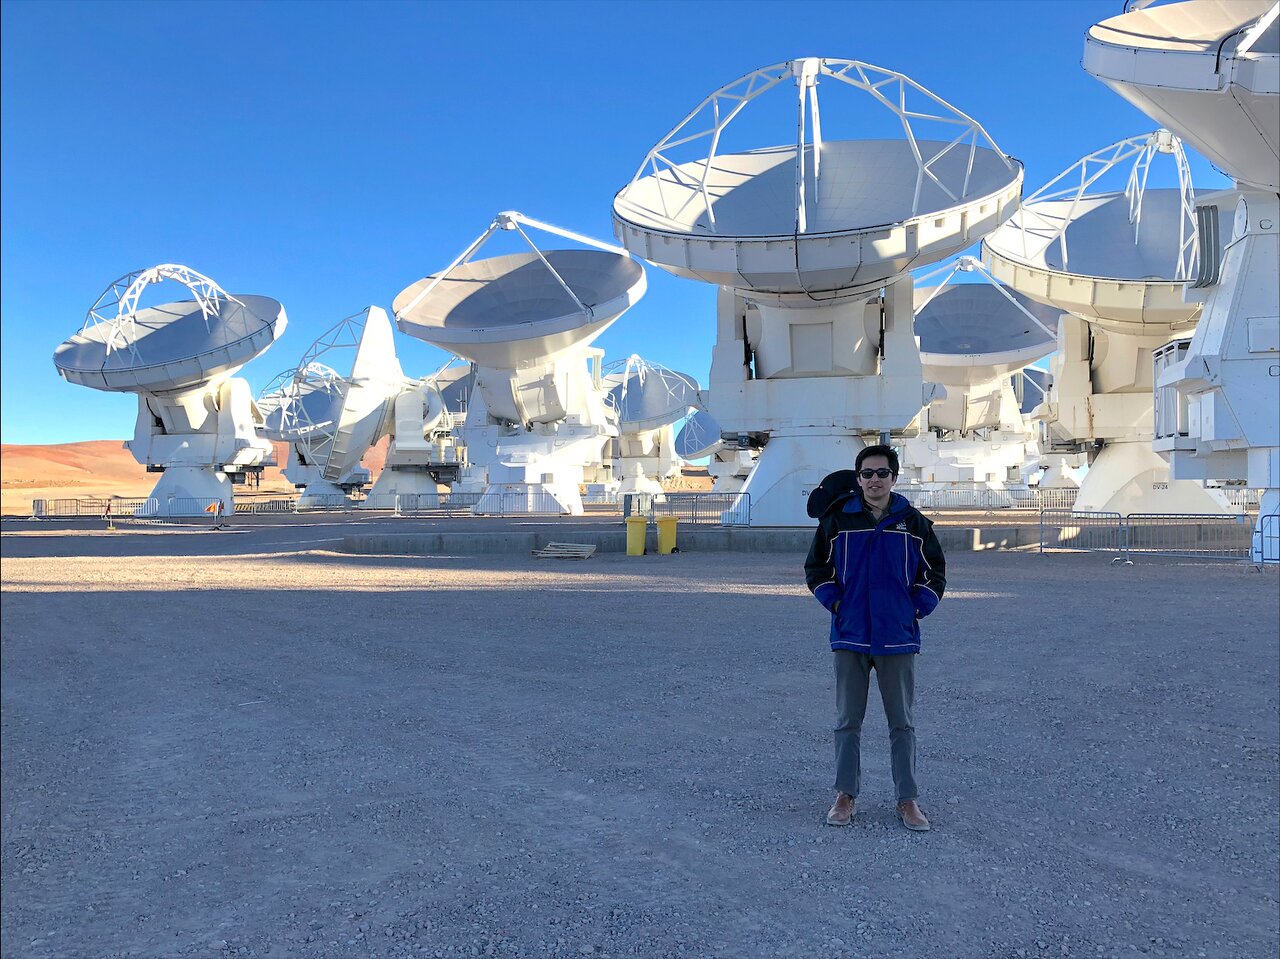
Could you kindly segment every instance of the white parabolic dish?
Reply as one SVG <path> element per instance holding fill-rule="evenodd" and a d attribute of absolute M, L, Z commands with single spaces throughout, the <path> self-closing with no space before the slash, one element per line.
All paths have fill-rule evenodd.
<path fill-rule="evenodd" d="M 217 314 L 207 314 L 196 300 L 184 300 L 138 310 L 126 326 L 104 323 L 88 326 L 67 340 L 54 353 L 54 363 L 67 381 L 105 391 L 164 394 L 194 388 L 225 372 L 233 372 L 263 352 L 283 331 L 286 321 L 284 307 L 270 297 L 241 294 L 221 300 Z"/>
<path fill-rule="evenodd" d="M 606 401 L 618 414 L 620 432 L 634 433 L 657 429 L 677 422 L 684 417 L 689 409 L 697 405 L 698 383 L 692 377 L 657 365 L 645 364 L 643 369 L 627 369 L 624 379 L 610 390 Z"/>
<path fill-rule="evenodd" d="M 947 258 L 972 244 L 1016 208 L 1023 168 L 990 148 L 975 148 L 967 198 L 959 202 L 932 180 L 925 180 L 916 201 L 917 165 L 913 145 L 928 154 L 943 151 L 949 144 L 936 141 L 828 141 L 821 145 L 821 173 L 815 182 L 809 158 L 806 186 L 812 199 L 804 233 L 796 230 L 795 190 L 796 147 L 776 147 L 713 157 L 706 184 L 708 203 L 690 201 L 691 188 L 677 185 L 666 172 L 637 179 L 618 193 L 613 205 L 619 239 L 632 252 L 679 276 L 760 293 L 822 293 L 862 287 L 896 277 L 915 267 Z M 970 151 L 952 150 L 939 158 L 931 168 L 943 182 L 963 182 Z M 697 160 L 676 167 L 675 176 L 697 182 L 707 161 Z"/>
<path fill-rule="evenodd" d="M 436 277 L 422 278 L 396 296 L 393 307 L 400 330 L 482 366 L 509 369 L 589 343 L 642 296 L 646 287 L 643 267 L 626 255 L 595 250 L 552 250 L 495 257 L 459 264 L 416 304 L 408 306 Z M 546 266 L 548 262 L 590 312 L 587 316 Z"/>
<path fill-rule="evenodd" d="M 1173 130 L 1232 177 L 1274 192 L 1280 189 L 1280 112 L 1275 109 L 1275 96 L 1280 93 L 1280 21 L 1275 0 L 1194 0 L 1131 11 L 1094 25 L 1086 36 L 1083 67 L 1144 113 Z"/>
<path fill-rule="evenodd" d="M 1138 236 L 1130 220 L 1131 200 L 1122 192 L 1088 195 L 1072 200 L 1027 201 L 1016 215 L 985 239 L 983 245 L 990 271 L 1001 281 L 1032 298 L 1120 332 L 1135 333 L 1190 330 L 1194 325 L 1201 304 L 1182 300 L 1187 277 L 1177 277 L 1179 233 L 1178 222 L 1184 211 L 1178 189 L 1147 189 L 1144 194 Z M 1229 235 L 1229 218 L 1222 221 Z"/>
<path fill-rule="evenodd" d="M 1050 354 L 1056 347 L 1056 339 L 1010 302 L 999 289 L 984 283 L 950 284 L 940 291 L 927 287 L 917 287 L 914 292 L 917 305 L 914 328 L 920 340 L 921 358 L 926 378 L 934 382 L 958 386 L 986 383 L 1022 368 Z M 1059 311 L 1009 291 L 1009 295 L 1051 331 L 1055 331 Z"/>
<path fill-rule="evenodd" d="M 685 460 L 695 460 L 711 455 L 720 445 L 722 441 L 720 425 L 706 410 L 697 410 L 686 422 L 676 437 L 674 446 L 676 454 Z"/>

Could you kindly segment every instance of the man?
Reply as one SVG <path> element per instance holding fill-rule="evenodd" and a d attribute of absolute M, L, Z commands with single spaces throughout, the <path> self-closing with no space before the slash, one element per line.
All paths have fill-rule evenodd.
<path fill-rule="evenodd" d="M 870 673 L 874 669 L 890 730 L 891 762 L 899 818 L 910 831 L 927 831 L 931 826 L 919 807 L 915 770 L 915 733 L 912 719 L 915 658 L 920 649 L 919 620 L 934 611 L 945 590 L 945 559 L 930 522 L 893 489 L 899 473 L 898 455 L 887 446 L 875 445 L 859 451 L 853 487 L 840 489 L 841 476 L 847 484 L 848 471 L 831 475 L 811 498 L 811 515 L 819 513 L 819 522 L 805 566 L 807 585 L 832 616 L 830 640 L 835 662 L 837 711 L 835 732 L 836 799 L 826 817 L 828 825 L 849 825 L 860 786 L 860 734 L 867 701 Z"/>

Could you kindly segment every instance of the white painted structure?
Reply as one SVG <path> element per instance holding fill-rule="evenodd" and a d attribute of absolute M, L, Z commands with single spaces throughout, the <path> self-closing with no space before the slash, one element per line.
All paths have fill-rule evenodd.
<path fill-rule="evenodd" d="M 620 494 L 638 493 L 656 495 L 663 494 L 662 481 L 679 475 L 681 462 L 675 448 L 675 426 L 698 401 L 698 383 L 692 377 L 646 361 L 634 354 L 625 360 L 606 368 L 605 383 L 611 385 L 605 401 L 616 416 L 619 432 L 613 470 Z"/>
<path fill-rule="evenodd" d="M 330 504 L 369 483 L 370 473 L 360 463 L 368 449 L 387 432 L 395 398 L 414 386 L 404 375 L 396 355 L 391 324 L 384 309 L 371 306 L 331 327 L 307 349 L 294 372 L 276 388 L 269 386 L 258 401 L 266 419 L 265 435 L 289 443 L 290 452 L 284 476 L 302 491 L 298 504 L 303 507 Z M 333 363 L 351 370 L 345 377 L 334 372 Z"/>
<path fill-rule="evenodd" d="M 139 463 L 162 474 L 151 494 L 150 511 L 170 515 L 192 515 L 204 512 L 207 504 L 220 504 L 224 513 L 233 511 L 233 481 L 273 463 L 273 446 L 257 432 L 263 421 L 246 381 L 233 375 L 283 333 L 287 322 L 283 306 L 267 296 L 227 294 L 216 282 L 181 264 L 164 264 L 128 274 L 111 284 L 90 309 L 81 330 L 56 349 L 53 362 L 65 380 L 99 390 L 137 394 L 139 410 L 133 439 L 125 444 Z M 193 298 L 142 308 L 142 295 L 165 280 L 181 284 Z"/>
<path fill-rule="evenodd" d="M 412 383 L 396 395 L 386 427 L 390 437 L 384 467 L 368 496 L 360 505 L 370 508 L 388 508 L 396 503 L 396 496 L 412 496 L 429 498 L 438 494 L 440 485 L 455 486 L 467 466 L 466 448 L 461 432 L 466 402 L 474 377 L 463 369 L 447 364 L 434 374 Z"/>
<path fill-rule="evenodd" d="M 919 415 L 919 434 L 902 441 L 903 478 L 925 490 L 998 490 L 1026 485 L 1029 473 L 1040 469 L 1039 428 L 1022 412 L 1014 381 L 1028 365 L 1048 355 L 1056 346 L 1057 311 L 1001 287 L 974 257 L 963 256 L 916 279 L 915 322 L 925 380 L 943 387 Z M 981 282 L 955 283 L 959 276 L 977 277 Z"/>
<path fill-rule="evenodd" d="M 759 451 L 744 443 L 725 439 L 719 424 L 705 408 L 708 404 L 704 392 L 700 391 L 702 409 L 698 409 L 687 419 L 675 439 L 675 449 L 681 459 L 687 461 L 708 458 L 708 472 L 713 481 L 712 493 L 737 493 L 742 491 L 756 463 Z"/>
<path fill-rule="evenodd" d="M 1171 343 L 1158 351 L 1156 450 L 1169 457 L 1174 478 L 1232 480 L 1263 491 L 1254 557 L 1262 560 L 1261 529 L 1269 522 L 1268 558 L 1280 557 L 1280 197 L 1280 5 L 1273 0 L 1197 0 L 1135 10 L 1093 26 L 1086 35 L 1083 68 L 1145 113 L 1177 133 L 1235 180 L 1235 190 L 1198 199 L 1196 213 L 1203 231 L 1220 227 L 1225 249 L 1202 249 L 1196 273 L 1188 276 L 1185 297 L 1189 304 L 1203 304 L 1201 319 L 1189 343 Z"/>
<path fill-rule="evenodd" d="M 1024 201 L 1021 211 L 983 241 L 984 258 L 994 277 L 1028 297 L 1061 310 L 1051 396 L 1043 415 L 1057 441 L 1076 444 L 1093 457 L 1075 505 L 1080 510 L 1132 513 L 1184 513 L 1213 514 L 1237 512 L 1224 495 L 1195 481 L 1171 479 L 1168 463 L 1153 451 L 1152 352 L 1172 337 L 1194 329 L 1200 305 L 1184 303 L 1181 290 L 1196 262 L 1199 242 L 1190 174 L 1180 141 L 1165 129 L 1117 142 L 1080 160 Z M 1178 189 L 1146 189 L 1150 163 L 1163 155 L 1176 162 Z M 1123 191 L 1103 192 L 1098 182 L 1111 171 L 1128 171 Z"/>
<path fill-rule="evenodd" d="M 751 496 L 754 525 L 812 526 L 805 508 L 809 491 L 830 471 L 850 467 L 865 438 L 904 430 L 921 408 L 923 386 L 919 354 L 912 330 L 912 269 L 959 253 L 996 227 L 1017 208 L 1023 168 L 996 146 L 981 125 L 901 74 L 857 61 L 805 57 L 757 70 L 712 93 L 648 152 L 630 183 L 617 194 L 613 206 L 614 230 L 626 249 L 676 275 L 721 286 L 711 377 L 712 414 L 726 432 L 750 437 L 763 450 L 744 488 Z M 861 91 L 895 116 L 906 139 L 822 140 L 818 85 Z M 792 91 L 796 124 L 781 144 L 727 153 L 725 132 L 743 111 L 777 86 Z"/>
<path fill-rule="evenodd" d="M 590 344 L 644 294 L 644 269 L 624 250 L 506 211 L 445 270 L 414 283 L 398 295 L 393 304 L 400 330 L 458 355 L 474 364 L 475 384 L 463 429 L 471 469 L 463 475 L 463 488 L 482 485 L 487 494 L 476 508 L 485 512 L 487 502 L 504 512 L 545 511 L 551 503 L 563 513 L 582 514 L 580 483 L 599 483 L 612 471 L 607 446 L 619 432 L 605 405 L 600 365 L 604 353 Z M 474 261 L 474 254 L 499 230 L 517 232 L 528 244 L 530 252 Z M 525 225 L 595 247 L 589 250 L 542 250 L 525 234 Z"/>

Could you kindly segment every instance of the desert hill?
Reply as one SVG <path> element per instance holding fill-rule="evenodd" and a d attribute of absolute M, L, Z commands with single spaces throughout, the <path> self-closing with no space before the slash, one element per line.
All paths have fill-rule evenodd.
<path fill-rule="evenodd" d="M 33 498 L 51 499 L 81 497 L 103 498 L 112 496 L 141 497 L 150 493 L 158 477 L 148 473 L 123 446 L 123 440 L 97 440 L 75 443 L 44 445 L 0 444 L 0 511 L 6 515 L 29 515 Z M 286 443 L 275 442 L 277 465 L 265 468 L 258 488 L 237 488 L 237 495 L 291 495 L 294 491 L 281 472 L 287 456 Z M 385 439 L 366 453 L 364 463 L 376 478 L 385 461 L 387 443 Z"/>
<path fill-rule="evenodd" d="M 158 478 L 136 462 L 121 440 L 96 440 L 84 442 L 50 445 L 0 444 L 0 512 L 6 515 L 30 515 L 32 499 L 130 497 L 147 496 Z M 291 495 L 295 492 L 281 472 L 287 456 L 286 444 L 276 442 L 276 466 L 265 468 L 257 488 L 237 488 L 236 495 Z M 671 490 L 710 490 L 711 481 L 705 468 L 686 468 L 681 475 L 665 484 Z M 388 440 L 384 438 L 367 452 L 362 462 L 376 480 L 385 463 Z"/>

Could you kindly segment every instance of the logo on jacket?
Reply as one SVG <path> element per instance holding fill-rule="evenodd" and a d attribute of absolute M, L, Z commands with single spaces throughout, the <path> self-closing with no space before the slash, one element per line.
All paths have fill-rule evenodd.
<path fill-rule="evenodd" d="M 903 531 L 907 530 L 904 522 L 898 522 L 893 529 Z"/>

